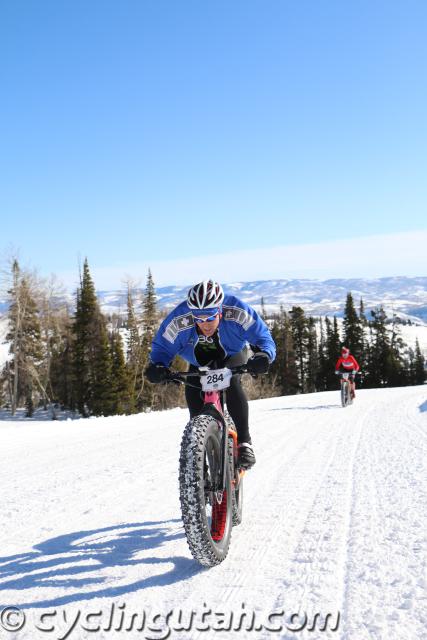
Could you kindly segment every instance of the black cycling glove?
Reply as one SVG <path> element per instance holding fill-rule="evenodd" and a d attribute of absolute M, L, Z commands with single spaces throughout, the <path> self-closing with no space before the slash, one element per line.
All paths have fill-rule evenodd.
<path fill-rule="evenodd" d="M 145 370 L 144 374 L 148 381 L 152 383 L 160 383 L 168 381 L 171 377 L 171 373 L 169 368 L 162 364 L 158 364 L 150 363 Z"/>
<path fill-rule="evenodd" d="M 269 369 L 269 357 L 267 353 L 261 351 L 257 353 L 248 360 L 247 365 L 246 364 L 248 373 L 253 374 L 260 374 L 267 373 Z"/>

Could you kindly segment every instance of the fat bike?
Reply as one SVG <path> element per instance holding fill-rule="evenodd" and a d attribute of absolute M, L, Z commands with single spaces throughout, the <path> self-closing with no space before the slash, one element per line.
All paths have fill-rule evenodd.
<path fill-rule="evenodd" d="M 352 387 L 351 383 L 354 379 L 356 374 L 355 372 L 337 372 L 340 377 L 341 386 L 340 393 L 341 403 L 344 408 L 352 404 L 354 399 L 353 387 Z"/>
<path fill-rule="evenodd" d="M 230 545 L 232 527 L 241 523 L 243 503 L 243 479 L 245 471 L 238 466 L 237 432 L 230 416 L 224 408 L 226 390 L 229 386 L 233 375 L 244 373 L 247 368 L 243 365 L 235 368 L 210 369 L 206 367 L 200 367 L 198 371 L 183 372 L 171 372 L 171 380 L 191 386 L 191 378 L 200 378 L 204 401 L 204 406 L 200 413 L 189 421 L 185 428 L 181 444 L 179 464 L 179 487 L 182 518 L 187 541 L 193 557 L 204 566 L 211 567 L 220 563 L 226 558 Z"/>

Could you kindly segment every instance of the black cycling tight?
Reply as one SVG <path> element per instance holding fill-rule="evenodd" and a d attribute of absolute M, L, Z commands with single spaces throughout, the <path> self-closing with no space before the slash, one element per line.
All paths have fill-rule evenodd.
<path fill-rule="evenodd" d="M 226 405 L 232 419 L 236 427 L 239 442 L 251 442 L 248 423 L 249 413 L 248 403 L 246 395 L 241 385 L 241 375 L 236 375 L 232 378 L 230 386 L 226 391 Z M 199 413 L 204 405 L 200 382 L 199 378 L 190 378 L 189 382 L 198 388 L 186 386 L 185 391 L 186 399 L 190 413 L 190 417 L 193 417 Z M 236 366 L 247 362 L 247 352 L 244 351 L 226 360 L 222 366 Z M 196 371 L 197 368 L 190 364 L 189 371 Z"/>

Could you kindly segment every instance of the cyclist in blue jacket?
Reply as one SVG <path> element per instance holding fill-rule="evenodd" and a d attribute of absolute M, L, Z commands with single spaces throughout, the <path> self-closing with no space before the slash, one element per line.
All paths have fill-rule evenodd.
<path fill-rule="evenodd" d="M 214 362 L 216 367 L 231 367 L 246 364 L 248 372 L 252 374 L 266 373 L 276 354 L 275 344 L 267 326 L 253 308 L 233 295 L 225 295 L 220 284 L 212 280 L 206 280 L 193 286 L 188 293 L 187 300 L 180 303 L 163 321 L 153 341 L 149 365 L 144 373 L 151 383 L 166 382 L 170 377 L 169 366 L 175 355 L 179 355 L 189 363 L 189 371 L 196 371 L 199 366 L 211 366 Z M 256 461 L 249 431 L 248 418 L 248 402 L 241 385 L 241 375 L 234 375 L 227 393 L 227 408 L 235 424 L 238 436 L 239 450 L 239 465 L 247 469 L 251 467 Z M 195 378 L 197 387 L 185 387 L 186 399 L 191 417 L 197 415 L 203 407 L 200 381 Z"/>

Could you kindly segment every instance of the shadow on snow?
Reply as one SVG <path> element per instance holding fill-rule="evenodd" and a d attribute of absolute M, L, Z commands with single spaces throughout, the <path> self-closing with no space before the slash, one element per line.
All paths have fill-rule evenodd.
<path fill-rule="evenodd" d="M 419 408 L 421 412 L 427 412 L 427 400 L 422 404 L 421 404 Z"/>
<path fill-rule="evenodd" d="M 0 587 L 2 591 L 9 589 L 14 590 L 67 588 L 73 592 L 43 600 L 18 604 L 19 608 L 41 608 L 54 607 L 73 602 L 105 597 L 116 597 L 135 592 L 148 587 L 164 586 L 184 580 L 203 570 L 194 560 L 186 557 L 162 557 L 150 556 L 138 557 L 140 553 L 157 549 L 176 539 L 184 537 L 183 531 L 176 532 L 171 526 L 181 520 L 174 520 L 123 524 L 92 530 L 76 532 L 55 537 L 35 545 L 34 551 L 7 557 L 0 557 Z M 174 565 L 166 571 L 159 574 L 149 575 L 132 583 L 111 586 L 112 577 L 109 568 L 141 566 L 141 574 L 145 565 Z M 84 587 L 99 587 L 89 591 Z M 0 607 L 7 606 L 11 603 L 2 603 Z M 110 586 L 102 586 L 108 582 Z"/>

